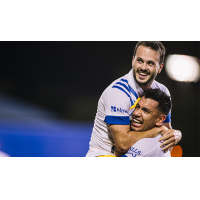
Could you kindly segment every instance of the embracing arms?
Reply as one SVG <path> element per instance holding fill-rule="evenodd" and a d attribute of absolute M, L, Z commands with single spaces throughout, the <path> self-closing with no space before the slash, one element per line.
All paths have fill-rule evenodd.
<path fill-rule="evenodd" d="M 171 124 L 170 122 L 168 123 L 164 123 L 162 126 L 158 127 L 154 127 L 154 128 L 147 131 L 141 132 L 134 131 L 130 131 L 130 125 L 109 125 L 109 128 L 116 145 L 117 149 L 122 153 L 126 153 L 131 146 L 141 139 L 146 138 L 154 138 L 160 134 L 164 137 L 162 137 L 158 140 L 160 141 L 164 140 L 161 144 L 161 147 L 165 145 L 167 145 L 161 149 L 166 151 L 170 150 L 169 149 L 178 143 L 181 139 L 182 135 L 180 131 L 179 130 L 175 130 L 171 128 Z"/>
<path fill-rule="evenodd" d="M 160 141 L 164 140 L 163 141 L 160 146 L 163 147 L 162 150 L 166 151 L 170 150 L 170 148 L 177 144 L 181 139 L 182 138 L 182 134 L 181 131 L 173 129 L 172 130 L 171 123 L 172 122 L 167 122 L 169 123 L 164 123 L 162 124 L 168 128 L 168 129 L 161 134 L 164 137 L 162 137 L 158 140 Z M 166 145 L 165 146 L 165 147 L 162 146 Z"/>
<path fill-rule="evenodd" d="M 134 131 L 130 131 L 130 125 L 109 125 L 109 128 L 113 138 L 116 146 L 121 153 L 126 153 L 130 147 L 134 144 L 139 140 L 143 138 L 153 138 L 160 134 L 164 133 L 167 129 L 165 126 L 155 127 L 152 129 L 147 131 L 141 132 Z"/>

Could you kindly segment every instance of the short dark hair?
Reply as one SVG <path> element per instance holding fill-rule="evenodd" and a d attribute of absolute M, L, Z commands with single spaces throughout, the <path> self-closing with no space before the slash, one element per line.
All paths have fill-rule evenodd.
<path fill-rule="evenodd" d="M 141 97 L 143 97 L 144 96 L 147 100 L 147 98 L 152 99 L 158 102 L 158 106 L 157 107 L 160 111 L 162 113 L 167 116 L 169 113 L 172 107 L 172 102 L 171 97 L 166 94 L 166 93 L 159 89 L 155 89 L 149 88 L 147 89 L 145 89 L 144 92 Z"/>
<path fill-rule="evenodd" d="M 157 52 L 159 52 L 160 56 L 160 59 L 159 64 L 165 63 L 164 62 L 166 50 L 164 46 L 161 42 L 157 41 L 138 41 L 135 47 L 133 57 L 135 57 L 138 47 L 142 45 L 146 47 L 148 47 Z"/>

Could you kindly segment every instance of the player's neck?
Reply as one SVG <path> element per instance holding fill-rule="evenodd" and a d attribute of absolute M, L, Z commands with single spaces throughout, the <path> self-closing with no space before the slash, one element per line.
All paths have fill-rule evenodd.
<path fill-rule="evenodd" d="M 138 85 L 142 88 L 143 92 L 146 88 L 147 89 L 151 87 L 151 84 L 147 84 L 149 85 Z"/>
<path fill-rule="evenodd" d="M 150 88 L 154 80 L 152 81 L 146 85 L 138 84 L 142 89 L 144 91 L 146 89 Z"/>

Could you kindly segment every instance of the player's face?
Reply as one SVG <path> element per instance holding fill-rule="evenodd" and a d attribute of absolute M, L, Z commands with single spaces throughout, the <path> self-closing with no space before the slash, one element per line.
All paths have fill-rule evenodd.
<path fill-rule="evenodd" d="M 160 113 L 159 112 L 156 107 L 157 107 L 158 103 L 157 101 L 147 98 L 146 100 L 143 96 L 136 106 L 135 110 L 133 113 L 131 123 L 131 130 L 136 131 L 145 131 L 153 128 L 159 120 Z"/>
<path fill-rule="evenodd" d="M 160 65 L 159 63 L 160 57 L 159 53 L 158 53 L 150 48 L 149 48 L 142 45 L 138 47 L 135 57 L 133 57 L 132 65 L 134 73 L 134 77 L 139 86 L 143 88 L 143 89 L 146 87 L 150 87 L 151 84 L 156 77 L 158 73 L 160 73 L 163 67 L 163 64 Z"/>

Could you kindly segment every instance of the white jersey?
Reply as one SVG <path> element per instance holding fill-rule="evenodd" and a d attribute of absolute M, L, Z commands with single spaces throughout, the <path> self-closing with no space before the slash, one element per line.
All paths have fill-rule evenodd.
<path fill-rule="evenodd" d="M 121 156 L 124 157 L 171 157 L 171 155 L 169 151 L 166 153 L 164 153 L 164 152 L 160 146 L 161 142 L 158 142 L 158 139 L 162 136 L 160 135 L 156 136 L 158 137 L 152 138 L 144 138 L 138 141 L 133 145 L 132 146 L 125 155 Z"/>
<path fill-rule="evenodd" d="M 113 139 L 109 130 L 107 126 L 108 124 L 129 125 L 134 109 L 129 109 L 135 102 L 138 98 L 143 92 L 142 88 L 136 83 L 133 74 L 133 69 L 128 74 L 116 80 L 107 87 L 102 94 L 99 101 L 92 134 L 90 144 L 89 150 L 86 156 L 88 157 L 91 156 L 110 155 L 114 155 L 112 152 L 112 143 L 114 143 Z M 158 88 L 170 96 L 168 89 L 164 85 L 154 81 L 151 86 L 151 88 Z M 171 112 L 166 118 L 165 122 L 171 122 Z"/>

